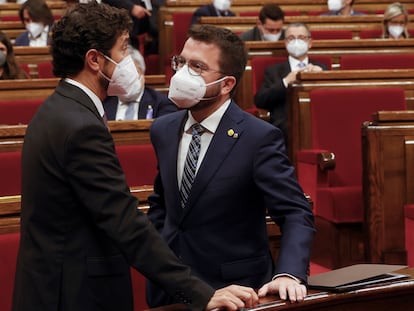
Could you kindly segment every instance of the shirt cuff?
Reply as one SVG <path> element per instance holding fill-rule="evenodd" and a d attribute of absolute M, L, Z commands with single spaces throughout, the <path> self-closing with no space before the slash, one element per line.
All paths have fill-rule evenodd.
<path fill-rule="evenodd" d="M 300 284 L 304 283 L 299 279 L 292 275 L 287 273 L 281 273 L 279 274 L 275 274 L 277 275 L 273 276 L 272 281 L 279 277 L 285 276 L 295 280 L 296 281 Z"/>

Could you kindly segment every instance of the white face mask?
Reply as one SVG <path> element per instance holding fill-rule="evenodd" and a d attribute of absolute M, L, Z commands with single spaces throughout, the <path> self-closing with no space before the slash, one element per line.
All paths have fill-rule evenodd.
<path fill-rule="evenodd" d="M 404 27 L 402 26 L 391 25 L 389 26 L 388 27 L 388 31 L 393 38 L 399 38 L 403 32 L 404 31 Z"/>
<path fill-rule="evenodd" d="M 278 41 L 280 39 L 281 35 L 282 32 L 280 31 L 279 33 L 275 34 L 267 33 L 263 34 L 263 39 L 266 41 Z"/>
<path fill-rule="evenodd" d="M 36 38 L 39 37 L 42 32 L 44 28 L 44 26 L 42 23 L 32 22 L 25 25 L 27 30 L 30 34 L 32 38 Z"/>
<path fill-rule="evenodd" d="M 294 39 L 287 44 L 287 50 L 290 55 L 297 58 L 302 56 L 306 54 L 308 50 L 308 43 L 303 40 L 299 39 Z"/>
<path fill-rule="evenodd" d="M 104 57 L 116 65 L 111 78 L 107 77 L 106 75 L 101 72 L 102 76 L 109 81 L 107 92 L 107 96 L 117 96 L 122 102 L 126 102 L 136 100 L 142 91 L 144 86 L 142 82 L 143 77 L 139 77 L 137 70 L 133 61 L 132 57 L 129 55 L 122 59 L 121 62 L 117 63 L 107 56 L 105 54 Z"/>
<path fill-rule="evenodd" d="M 329 11 L 339 11 L 344 7 L 343 2 L 342 0 L 328 0 L 328 7 Z"/>
<path fill-rule="evenodd" d="M 225 11 L 230 9 L 231 5 L 231 1 L 229 0 L 214 0 L 213 3 L 214 7 L 218 10 L 221 11 Z"/>
<path fill-rule="evenodd" d="M 222 82 L 226 77 L 221 78 L 217 80 L 206 84 L 204 80 L 201 76 L 197 75 L 192 75 L 189 73 L 189 69 L 187 65 L 184 65 L 181 69 L 176 72 L 171 79 L 169 89 L 168 98 L 174 102 L 178 108 L 190 108 L 194 106 L 199 102 L 203 100 L 207 100 L 212 98 L 203 98 L 206 92 L 207 87 L 214 84 Z"/>

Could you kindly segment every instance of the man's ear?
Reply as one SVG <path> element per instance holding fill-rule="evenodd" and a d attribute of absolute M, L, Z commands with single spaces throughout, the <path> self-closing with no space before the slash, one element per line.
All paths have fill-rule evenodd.
<path fill-rule="evenodd" d="M 90 70 L 95 71 L 99 71 L 100 69 L 99 62 L 103 60 L 100 59 L 102 58 L 100 53 L 95 49 L 91 49 L 89 50 L 88 50 L 85 56 L 85 67 L 90 68 Z"/>
<path fill-rule="evenodd" d="M 232 91 L 236 84 L 236 78 L 233 76 L 227 76 L 225 80 L 221 83 L 223 83 L 222 92 L 223 96 L 224 94 L 228 94 Z"/>

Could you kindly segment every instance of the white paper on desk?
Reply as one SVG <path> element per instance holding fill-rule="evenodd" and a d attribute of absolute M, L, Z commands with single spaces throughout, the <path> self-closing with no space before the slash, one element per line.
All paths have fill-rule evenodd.
<path fill-rule="evenodd" d="M 144 3 L 147 10 L 152 11 L 152 5 L 151 0 L 143 0 Z"/>

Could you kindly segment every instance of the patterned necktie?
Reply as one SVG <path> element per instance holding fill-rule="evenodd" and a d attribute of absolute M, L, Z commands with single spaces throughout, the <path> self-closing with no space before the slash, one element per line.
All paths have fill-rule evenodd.
<path fill-rule="evenodd" d="M 134 119 L 134 115 L 135 109 L 134 110 L 135 103 L 133 102 L 129 103 L 128 102 L 128 106 L 125 113 L 125 118 L 123 119 L 128 120 L 132 120 Z"/>
<path fill-rule="evenodd" d="M 300 62 L 300 64 L 299 62 L 297 66 L 301 69 L 307 66 L 306 65 L 304 62 Z"/>
<path fill-rule="evenodd" d="M 200 147 L 201 135 L 205 132 L 205 128 L 198 123 L 197 123 L 192 126 L 192 139 L 190 143 L 184 167 L 181 186 L 180 190 L 181 204 L 182 208 L 184 208 L 188 199 L 195 176 L 197 164 L 198 159 L 200 151 Z"/>

